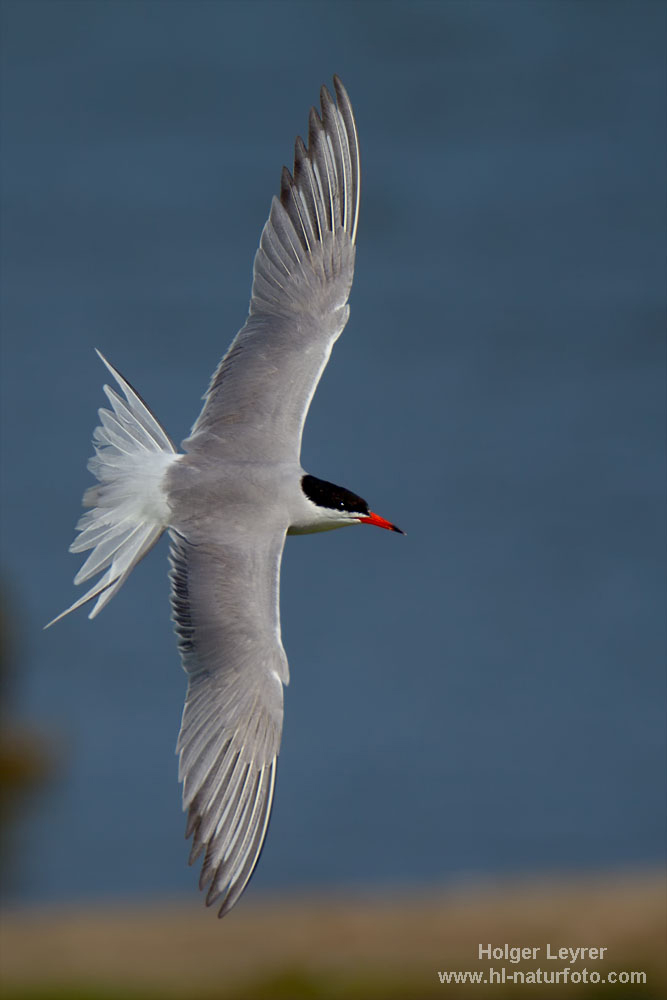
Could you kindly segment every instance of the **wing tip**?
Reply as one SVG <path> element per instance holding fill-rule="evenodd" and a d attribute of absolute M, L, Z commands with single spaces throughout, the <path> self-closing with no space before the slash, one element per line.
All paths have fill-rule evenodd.
<path fill-rule="evenodd" d="M 205 893 L 205 906 L 218 908 L 218 917 L 222 918 L 234 907 L 245 891 L 257 866 L 263 851 L 272 810 L 277 764 L 277 756 L 258 773 L 256 793 L 258 793 L 265 778 L 264 790 L 257 802 L 261 802 L 259 810 L 251 812 L 251 822 L 244 834 L 237 843 L 238 831 L 231 841 L 232 847 L 235 843 L 242 848 L 237 858 L 225 854 L 217 863 L 211 863 L 212 839 L 193 844 L 189 860 L 191 866 L 206 848 L 206 854 L 198 880 L 200 890 Z M 193 834 L 200 818 L 194 825 L 189 820 L 186 837 Z"/>

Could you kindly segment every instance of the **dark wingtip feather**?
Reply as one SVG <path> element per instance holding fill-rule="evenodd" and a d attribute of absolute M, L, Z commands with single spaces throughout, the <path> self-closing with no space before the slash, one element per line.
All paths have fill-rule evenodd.
<path fill-rule="evenodd" d="M 308 145 L 308 150 L 310 154 L 314 150 L 318 134 L 322 132 L 323 128 L 323 123 L 315 107 L 311 107 L 309 114 Z"/>
<path fill-rule="evenodd" d="M 350 100 L 345 87 L 340 78 L 336 73 L 333 76 L 334 89 L 338 103 L 345 103 L 350 106 Z"/>
<path fill-rule="evenodd" d="M 334 100 L 328 89 L 326 85 L 323 84 L 320 89 L 320 103 L 323 110 L 327 105 L 334 105 Z"/>
<path fill-rule="evenodd" d="M 281 186 L 280 197 L 281 201 L 285 206 L 293 185 L 293 179 L 289 169 L 283 165 L 281 175 Z"/>
<path fill-rule="evenodd" d="M 295 140 L 295 145 L 294 160 L 295 164 L 301 160 L 307 157 L 307 151 L 306 146 L 301 136 L 298 134 Z"/>

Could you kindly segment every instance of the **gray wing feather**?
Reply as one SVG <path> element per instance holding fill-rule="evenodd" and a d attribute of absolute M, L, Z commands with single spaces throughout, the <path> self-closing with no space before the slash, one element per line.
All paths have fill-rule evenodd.
<path fill-rule="evenodd" d="M 312 396 L 335 342 L 350 315 L 347 303 L 353 277 L 354 253 L 359 207 L 360 177 L 359 148 L 355 123 L 349 99 L 339 79 L 334 77 L 336 103 L 324 86 L 321 92 L 321 116 L 311 109 L 307 148 L 299 137 L 296 142 L 293 175 L 283 167 L 280 198 L 274 198 L 255 259 L 249 317 L 212 377 L 202 411 L 183 447 L 190 451 L 204 450 L 231 460 L 253 454 L 255 460 L 298 461 L 303 425 Z"/>
<path fill-rule="evenodd" d="M 231 537 L 223 543 L 191 542 L 172 531 L 171 564 L 172 608 L 183 664 L 188 676 L 188 688 L 177 749 L 180 757 L 179 776 L 183 783 L 183 804 L 188 814 L 186 836 L 193 837 L 190 864 L 204 854 L 199 886 L 207 891 L 207 906 L 217 902 L 222 917 L 241 895 L 259 858 L 270 816 L 283 715 L 282 683 L 288 680 L 287 664 L 280 637 L 278 614 L 279 571 L 285 532 L 256 533 L 253 542 Z"/>

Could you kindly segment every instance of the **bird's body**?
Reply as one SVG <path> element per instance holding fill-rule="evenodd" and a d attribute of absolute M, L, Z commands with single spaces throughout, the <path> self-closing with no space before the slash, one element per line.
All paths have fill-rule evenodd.
<path fill-rule="evenodd" d="M 90 468 L 99 481 L 83 498 L 89 510 L 80 520 L 72 552 L 93 550 L 74 582 L 104 574 L 66 613 L 97 597 L 91 618 L 109 601 L 137 563 L 167 529 L 171 537 L 172 611 L 188 687 L 178 748 L 188 835 L 193 837 L 191 862 L 204 853 L 200 885 L 224 915 L 239 898 L 259 858 L 270 814 L 283 719 L 283 686 L 290 678 L 280 630 L 279 595 L 280 565 L 286 535 L 321 531 L 363 522 L 399 531 L 374 513 L 358 495 L 306 473 L 300 465 L 301 434 L 310 402 L 333 345 L 347 321 L 359 203 L 359 152 L 352 109 L 342 84 L 335 78 L 337 105 L 323 87 L 321 119 L 311 110 L 308 149 L 297 139 L 293 177 L 284 168 L 280 199 L 274 199 L 256 257 L 249 317 L 213 375 L 201 413 L 179 453 L 139 396 L 104 358 L 124 397 L 104 386 L 113 410 L 101 409 Z"/>

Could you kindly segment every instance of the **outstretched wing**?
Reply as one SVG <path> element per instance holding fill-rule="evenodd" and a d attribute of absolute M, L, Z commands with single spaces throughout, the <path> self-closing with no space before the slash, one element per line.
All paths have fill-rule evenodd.
<path fill-rule="evenodd" d="M 179 776 L 183 783 L 183 803 L 188 815 L 186 836 L 193 836 L 190 864 L 204 853 L 199 887 L 207 890 L 206 905 L 217 903 L 222 917 L 240 897 L 258 861 L 270 817 L 283 715 L 283 684 L 288 682 L 288 667 L 280 637 L 278 602 L 280 565 L 285 532 L 257 533 L 250 538 L 243 534 L 220 543 L 197 539 L 195 544 L 172 532 L 171 562 L 172 608 L 184 668 L 188 675 L 188 688 L 177 750 L 180 756 Z"/>
<path fill-rule="evenodd" d="M 309 405 L 334 343 L 346 324 L 349 313 L 347 302 L 352 283 L 360 188 L 360 163 L 356 128 L 350 101 L 338 77 L 333 77 L 337 104 L 324 86 L 321 91 L 321 117 L 311 108 L 307 148 L 297 137 L 293 176 L 283 167 L 280 198 L 274 198 L 256 257 L 249 317 L 214 374 L 205 398 L 205 405 L 184 446 L 188 451 L 203 449 L 231 460 L 252 454 L 255 460 L 299 461 L 302 430 Z"/>

